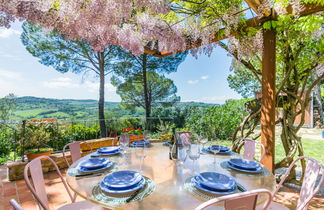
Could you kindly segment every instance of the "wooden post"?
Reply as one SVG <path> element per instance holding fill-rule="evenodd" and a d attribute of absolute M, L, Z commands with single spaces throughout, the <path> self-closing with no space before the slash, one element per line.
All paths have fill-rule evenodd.
<path fill-rule="evenodd" d="M 276 49 L 275 51 L 276 43 L 276 34 L 274 29 L 268 30 L 264 29 L 263 34 L 263 45 L 262 68 L 262 91 L 261 114 L 261 141 L 265 148 L 265 156 L 262 163 L 268 170 L 274 172 L 275 148 L 275 112 L 276 102 L 275 95 L 276 89 L 275 91 L 276 59 Z"/>

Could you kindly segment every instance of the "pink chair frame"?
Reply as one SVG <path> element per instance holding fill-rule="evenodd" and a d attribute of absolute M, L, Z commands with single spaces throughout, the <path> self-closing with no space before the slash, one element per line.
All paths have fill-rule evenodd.
<path fill-rule="evenodd" d="M 23 210 L 23 209 L 18 203 L 15 199 L 11 199 L 9 202 L 13 208 L 15 210 Z"/>
<path fill-rule="evenodd" d="M 190 134 L 193 132 L 189 131 L 179 131 L 176 133 L 180 136 L 179 137 L 183 143 L 188 144 L 192 143 L 191 142 L 190 138 Z"/>
<path fill-rule="evenodd" d="M 49 210 L 48 200 L 46 191 L 45 186 L 44 178 L 42 169 L 41 160 L 42 159 L 46 159 L 50 161 L 54 166 L 58 175 L 60 178 L 73 204 L 74 200 L 66 182 L 61 173 L 57 165 L 56 164 L 50 157 L 46 156 L 41 156 L 34 159 L 25 166 L 24 171 L 24 178 L 28 188 L 29 188 L 35 198 L 38 202 L 40 209 Z M 33 184 L 30 181 L 28 174 L 29 171 Z"/>
<path fill-rule="evenodd" d="M 250 160 L 254 160 L 256 148 L 257 145 L 260 145 L 261 147 L 261 157 L 259 161 L 261 162 L 263 159 L 265 155 L 265 148 L 263 144 L 251 139 L 244 139 L 244 149 L 243 158 L 246 159 Z"/>
<path fill-rule="evenodd" d="M 307 159 L 308 161 L 305 174 L 300 192 L 300 194 L 296 209 L 297 210 L 307 210 L 308 205 L 311 200 L 314 196 L 320 189 L 321 187 L 324 183 L 324 166 L 320 164 L 314 159 L 309 157 L 303 156 L 301 156 L 294 160 L 290 165 L 283 176 L 282 176 L 281 180 L 273 194 L 273 198 L 275 195 L 280 189 L 282 187 L 285 180 L 294 166 L 296 162 L 302 159 Z M 320 181 L 318 185 L 316 187 L 316 180 L 320 175 L 321 170 L 323 172 L 322 173 Z"/>
<path fill-rule="evenodd" d="M 92 148 L 90 144 L 88 142 L 84 141 L 76 141 L 65 145 L 63 148 L 62 153 L 63 153 L 63 157 L 68 167 L 70 167 L 70 164 L 67 159 L 65 155 L 66 149 L 68 146 L 70 149 L 70 151 L 72 162 L 73 163 L 81 158 L 81 143 L 85 143 L 89 147 L 91 152 L 92 152 Z"/>
<path fill-rule="evenodd" d="M 246 191 L 248 192 L 237 193 L 216 198 L 210 200 L 203 203 L 194 209 L 197 210 L 202 210 L 212 205 L 222 202 L 224 202 L 225 210 L 227 210 L 240 209 L 240 207 L 245 207 L 241 209 L 256 209 L 257 199 L 260 194 L 264 194 L 268 197 L 261 209 L 264 210 L 268 207 L 272 200 L 272 195 L 270 191 L 265 189 L 255 189 L 257 190 Z"/>

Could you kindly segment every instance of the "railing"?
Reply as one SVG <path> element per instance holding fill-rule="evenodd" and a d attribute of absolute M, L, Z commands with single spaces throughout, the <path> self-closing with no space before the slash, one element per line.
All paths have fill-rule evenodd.
<path fill-rule="evenodd" d="M 42 120 L 34 120 L 12 121 L 0 122 L 0 129 L 5 130 L 9 134 L 6 140 L 11 144 L 11 152 L 15 153 L 11 159 L 15 160 L 19 158 L 24 160 L 25 149 L 28 133 L 33 128 L 39 124 L 43 123 L 47 125 L 46 130 L 49 134 L 51 139 L 47 143 L 42 146 L 52 148 L 54 152 L 60 152 L 65 144 L 75 141 L 94 139 L 100 138 L 100 133 L 99 120 L 84 120 L 62 121 L 54 119 L 44 119 Z M 173 123 L 175 119 L 163 117 L 153 117 L 149 118 L 147 123 L 143 117 L 124 117 L 122 118 L 115 118 L 105 119 L 107 133 L 107 137 L 111 136 L 112 137 L 119 134 L 124 128 L 128 128 L 129 126 L 140 127 L 143 129 L 150 130 L 153 132 L 157 132 L 157 127 L 163 124 Z M 4 155 L 0 154 L 0 157 L 5 157 Z"/>

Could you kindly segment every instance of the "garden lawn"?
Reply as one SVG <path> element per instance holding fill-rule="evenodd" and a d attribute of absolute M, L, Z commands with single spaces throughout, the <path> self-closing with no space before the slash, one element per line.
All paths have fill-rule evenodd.
<path fill-rule="evenodd" d="M 322 164 L 324 164 L 324 139 L 322 140 L 311 139 L 307 138 L 303 138 L 302 141 L 303 146 L 304 150 L 304 155 L 310 157 L 314 158 Z M 278 162 L 284 158 L 285 156 L 284 148 L 283 147 L 280 138 L 276 138 L 275 153 L 275 161 Z M 217 145 L 218 144 L 230 147 L 232 145 L 231 141 L 227 140 L 221 140 L 217 141 Z M 210 144 L 209 142 L 206 146 Z"/>

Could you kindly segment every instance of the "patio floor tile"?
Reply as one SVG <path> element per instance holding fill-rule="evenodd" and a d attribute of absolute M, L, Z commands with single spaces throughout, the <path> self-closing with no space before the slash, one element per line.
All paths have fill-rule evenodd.
<path fill-rule="evenodd" d="M 33 210 L 38 209 L 37 204 L 28 188 L 27 187 L 24 180 L 22 180 L 11 182 L 7 181 L 5 176 L 6 170 L 4 170 L 5 166 L 0 166 L 0 175 L 1 179 L 0 186 L 0 210 L 7 210 L 11 209 L 9 202 L 10 199 L 15 199 L 26 210 Z M 61 181 L 61 180 L 55 172 L 51 172 L 44 175 L 50 208 L 55 209 L 60 206 L 65 204 L 70 203 L 70 199 Z M 296 204 L 299 194 L 297 191 L 290 188 L 284 187 L 280 192 L 278 196 L 276 196 L 275 201 L 284 205 L 291 209 L 295 209 Z M 313 210 L 324 209 L 324 196 L 316 196 L 311 202 L 308 209 Z M 84 200 L 80 197 L 77 197 L 77 201 Z M 62 172 L 63 177 L 65 177 L 65 169 Z"/>

